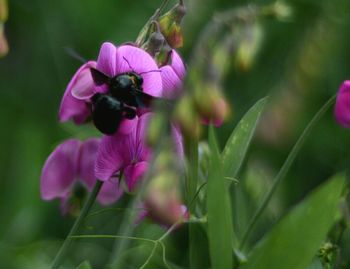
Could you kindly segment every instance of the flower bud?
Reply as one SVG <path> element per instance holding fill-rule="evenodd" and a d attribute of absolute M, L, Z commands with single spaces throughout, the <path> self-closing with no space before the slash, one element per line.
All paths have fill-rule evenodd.
<path fill-rule="evenodd" d="M 158 223 L 163 225 L 169 227 L 176 223 L 181 223 L 184 219 L 188 218 L 186 207 L 182 205 L 179 193 L 178 187 L 178 179 L 175 171 L 171 171 L 167 170 L 169 171 L 164 171 L 154 178 L 152 179 L 147 188 L 146 195 L 144 201 L 144 205 L 147 211 L 149 216 Z"/>
<path fill-rule="evenodd" d="M 219 127 L 227 117 L 229 113 L 229 107 L 226 101 L 223 97 L 217 85 L 208 83 L 207 85 L 204 85 L 200 88 L 196 88 L 195 92 L 194 101 L 195 99 L 195 104 L 202 119 L 203 123 L 207 124 L 212 123 L 217 127 Z"/>
<path fill-rule="evenodd" d="M 334 115 L 336 120 L 342 127 L 346 128 L 350 128 L 350 80 L 347 80 L 343 82 L 338 91 L 335 107 Z"/>
<path fill-rule="evenodd" d="M 193 100 L 189 95 L 187 95 L 182 97 L 182 98 L 178 103 L 175 109 L 174 114 L 174 119 L 176 123 L 178 123 L 182 131 L 182 133 L 186 136 L 194 138 L 199 138 L 199 137 L 201 133 L 201 128 L 199 122 L 199 116 L 196 110 L 194 105 Z"/>
<path fill-rule="evenodd" d="M 8 16 L 8 9 L 7 0 L 0 0 L 0 22 L 5 22 L 7 20 Z"/>
<path fill-rule="evenodd" d="M 7 55 L 7 54 L 9 50 L 8 43 L 4 33 L 4 27 L 3 23 L 0 23 L 0 57 L 2 57 L 6 55 Z"/>
<path fill-rule="evenodd" d="M 158 22 L 154 21 L 153 23 L 155 27 L 155 31 L 151 33 L 149 38 L 145 46 L 145 50 L 150 53 L 153 57 L 160 52 L 165 42 L 165 39 L 163 35 L 160 30 Z"/>
<path fill-rule="evenodd" d="M 293 11 L 292 9 L 286 2 L 278 0 L 272 4 L 264 8 L 263 9 L 262 11 L 263 15 L 270 16 L 276 18 L 281 21 L 285 21 L 289 20 L 292 15 Z"/>
<path fill-rule="evenodd" d="M 256 55 L 260 47 L 263 35 L 260 23 L 254 23 L 252 24 L 242 25 L 240 36 L 240 41 L 238 45 L 235 63 L 236 66 L 239 70 L 246 71 L 250 69 L 252 65 Z"/>
<path fill-rule="evenodd" d="M 164 36 L 166 40 L 172 48 L 177 48 L 182 46 L 183 44 L 183 37 L 181 28 L 180 24 L 182 20 L 182 19 L 186 13 L 186 9 L 182 0 L 180 0 L 178 4 L 165 14 L 159 18 L 159 21 L 160 29 Z"/>

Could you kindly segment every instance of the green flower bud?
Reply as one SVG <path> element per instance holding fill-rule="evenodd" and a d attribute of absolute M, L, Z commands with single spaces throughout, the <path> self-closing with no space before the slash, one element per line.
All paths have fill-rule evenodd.
<path fill-rule="evenodd" d="M 183 43 L 183 36 L 180 24 L 181 24 L 182 19 L 186 13 L 186 9 L 182 0 L 180 0 L 178 4 L 175 6 L 169 11 L 159 18 L 158 22 L 159 20 L 160 29 L 169 45 L 173 48 L 177 48 L 182 47 Z"/>
<path fill-rule="evenodd" d="M 7 20 L 8 16 L 8 9 L 7 0 L 0 0 L 0 22 L 5 22 Z"/>
<path fill-rule="evenodd" d="M 243 25 L 241 30 L 239 34 L 240 35 L 239 39 L 240 41 L 237 50 L 235 62 L 236 67 L 242 71 L 246 71 L 250 69 L 254 61 L 256 55 L 260 47 L 263 35 L 262 29 L 260 24 L 255 22 L 255 23 Z"/>
<path fill-rule="evenodd" d="M 189 95 L 186 95 L 179 101 L 175 109 L 174 114 L 174 119 L 179 125 L 184 135 L 190 137 L 195 138 L 199 138 L 199 137 L 201 133 L 200 119 L 194 105 L 193 100 Z"/>
<path fill-rule="evenodd" d="M 6 55 L 7 55 L 7 54 L 9 50 L 9 48 L 7 40 L 4 33 L 4 27 L 3 23 L 0 23 L 0 57 L 2 57 Z"/>

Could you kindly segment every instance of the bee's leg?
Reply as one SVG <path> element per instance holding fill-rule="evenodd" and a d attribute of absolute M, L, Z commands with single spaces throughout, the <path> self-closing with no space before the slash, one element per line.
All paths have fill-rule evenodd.
<path fill-rule="evenodd" d="M 136 110 L 130 107 L 125 106 L 124 108 L 123 106 L 123 116 L 128 119 L 132 119 L 136 117 Z"/>

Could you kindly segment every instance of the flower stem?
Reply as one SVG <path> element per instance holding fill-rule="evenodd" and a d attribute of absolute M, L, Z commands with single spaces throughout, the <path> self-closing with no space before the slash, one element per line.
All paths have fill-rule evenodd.
<path fill-rule="evenodd" d="M 97 180 L 93 190 L 90 194 L 81 211 L 79 216 L 76 220 L 65 240 L 57 254 L 51 266 L 51 269 L 55 269 L 59 268 L 67 252 L 72 241 L 72 236 L 77 232 L 89 211 L 93 204 L 102 186 L 103 182 L 104 181 Z"/>
<path fill-rule="evenodd" d="M 163 10 L 167 4 L 169 0 L 163 0 L 163 1 L 160 6 L 155 12 L 152 16 L 146 23 L 141 30 L 135 42 L 138 46 L 140 46 L 144 43 L 149 30 L 149 28 L 154 20 L 157 20 Z"/>
<path fill-rule="evenodd" d="M 196 206 L 195 199 L 197 191 L 198 175 L 198 140 L 190 137 L 185 137 L 185 150 L 186 156 L 188 160 L 187 166 L 186 189 L 186 193 L 187 207 L 191 216 L 194 216 Z M 189 257 L 190 267 L 194 269 L 201 268 L 199 260 L 201 255 L 200 250 L 201 249 L 198 245 L 199 240 L 198 237 L 198 224 L 190 223 L 189 226 Z"/>
<path fill-rule="evenodd" d="M 265 197 L 259 208 L 256 211 L 243 236 L 240 244 L 239 249 L 242 250 L 247 242 L 248 239 L 257 222 L 266 208 L 279 184 L 286 175 L 297 154 L 315 125 L 321 119 L 324 114 L 334 102 L 337 96 L 332 96 L 321 108 L 312 119 L 304 130 L 292 149 L 282 167 L 279 172 L 274 179 L 273 183 L 271 188 Z"/>

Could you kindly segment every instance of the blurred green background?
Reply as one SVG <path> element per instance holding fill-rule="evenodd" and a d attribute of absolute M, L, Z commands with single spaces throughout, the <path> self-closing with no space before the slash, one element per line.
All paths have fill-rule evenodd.
<path fill-rule="evenodd" d="M 96 0 L 76 1 L 10 0 L 9 5 L 9 19 L 6 24 L 6 33 L 10 48 L 9 54 L 0 61 L 0 144 L 0 268 L 46 268 L 73 221 L 70 217 L 61 217 L 57 201 L 45 202 L 40 199 L 39 182 L 42 165 L 56 144 L 72 135 L 57 120 L 58 107 L 66 85 L 81 63 L 67 54 L 65 48 L 72 48 L 86 59 L 96 59 L 101 42 L 108 40 L 118 44 L 136 39 L 138 32 L 159 5 L 160 1 L 146 1 Z M 315 113 L 330 96 L 334 94 L 342 81 L 350 78 L 350 2 L 346 0 L 296 0 L 287 2 L 294 14 L 286 23 L 272 19 L 259 20 L 263 30 L 263 39 L 253 67 L 245 72 L 232 64 L 229 73 L 224 82 L 226 95 L 233 111 L 232 116 L 218 131 L 222 147 L 233 128 L 245 111 L 263 96 L 270 95 L 270 101 L 241 174 L 249 197 L 255 198 L 246 204 L 247 210 L 240 214 L 241 226 L 250 215 L 251 211 L 269 186 L 269 182 L 278 171 L 295 141 Z M 315 129 L 300 153 L 287 178 L 279 189 L 266 218 L 266 226 L 277 220 L 284 210 L 297 202 L 311 189 L 337 171 L 343 170 L 349 166 L 350 131 L 340 128 L 334 121 L 330 110 Z M 189 59 L 201 29 L 216 12 L 250 4 L 265 5 L 273 1 L 190 0 L 185 2 L 189 8 L 184 23 L 184 47 L 179 50 L 185 60 Z M 185 265 L 187 232 L 180 230 L 174 244 L 182 247 L 182 253 L 175 249 L 170 250 L 173 259 Z M 92 257 L 94 264 L 103 264 L 112 242 L 106 240 Z M 111 214 L 101 218 L 106 230 L 113 230 L 120 217 Z M 81 241 L 81 250 L 75 261 L 81 261 L 92 253 L 88 242 Z M 145 226 L 139 228 L 144 237 L 158 231 L 156 226 Z"/>

